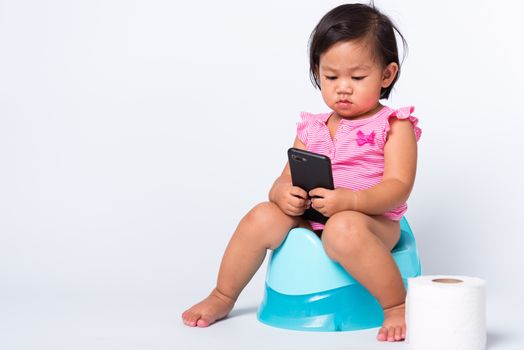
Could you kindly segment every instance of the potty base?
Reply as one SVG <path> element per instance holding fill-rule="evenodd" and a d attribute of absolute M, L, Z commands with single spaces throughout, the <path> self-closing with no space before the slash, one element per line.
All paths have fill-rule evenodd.
<path fill-rule="evenodd" d="M 356 284 L 307 295 L 288 295 L 279 293 L 271 288 L 266 284 L 265 295 L 257 315 L 259 320 L 268 325 L 281 328 L 306 331 L 349 331 L 379 327 L 383 321 L 383 311 L 376 299 L 360 284 Z"/>

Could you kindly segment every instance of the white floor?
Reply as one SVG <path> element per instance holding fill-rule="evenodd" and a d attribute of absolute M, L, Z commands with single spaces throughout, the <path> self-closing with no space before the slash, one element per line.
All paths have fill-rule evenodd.
<path fill-rule="evenodd" d="M 410 349 L 407 343 L 380 343 L 375 340 L 376 329 L 352 332 L 330 333 L 297 332 L 269 327 L 257 321 L 256 312 L 261 295 L 258 284 L 248 286 L 229 318 L 206 329 L 185 327 L 180 320 L 181 311 L 200 296 L 189 293 L 189 289 L 179 289 L 174 296 L 166 292 L 135 294 L 130 291 L 120 294 L 111 295 L 91 293 L 26 292 L 2 296 L 0 315 L 0 350 L 26 349 L 73 349 L 77 350 L 88 349 L 106 350 L 113 349 L 178 349 L 365 349 Z M 523 309 L 524 303 L 517 304 L 515 299 L 491 294 L 488 298 L 488 350 L 524 350 L 523 328 L 519 316 Z"/>

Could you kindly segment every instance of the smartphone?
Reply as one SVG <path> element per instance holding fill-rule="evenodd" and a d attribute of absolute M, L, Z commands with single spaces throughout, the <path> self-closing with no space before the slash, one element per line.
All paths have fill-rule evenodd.
<path fill-rule="evenodd" d="M 290 167 L 293 186 L 299 187 L 308 192 L 313 189 L 320 187 L 333 190 L 334 188 L 331 163 L 330 158 L 324 155 L 311 152 L 291 147 L 288 151 L 288 159 Z M 308 208 L 301 217 L 309 220 L 322 223 L 326 223 L 328 218 L 323 215 L 319 212 L 312 208 Z"/>

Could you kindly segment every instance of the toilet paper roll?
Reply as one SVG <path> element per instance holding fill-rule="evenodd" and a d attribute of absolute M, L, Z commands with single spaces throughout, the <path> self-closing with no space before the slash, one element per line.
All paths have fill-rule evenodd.
<path fill-rule="evenodd" d="M 462 276 L 428 275 L 408 279 L 408 292 L 406 302 L 407 341 L 413 350 L 484 350 L 486 345 L 486 282 L 479 278 Z"/>

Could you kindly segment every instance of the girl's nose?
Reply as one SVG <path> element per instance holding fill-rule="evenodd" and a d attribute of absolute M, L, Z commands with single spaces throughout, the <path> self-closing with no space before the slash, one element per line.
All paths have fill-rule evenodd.
<path fill-rule="evenodd" d="M 350 83 L 350 82 L 345 79 L 342 79 L 337 87 L 336 92 L 339 94 L 351 94 L 353 91 L 352 87 Z"/>

